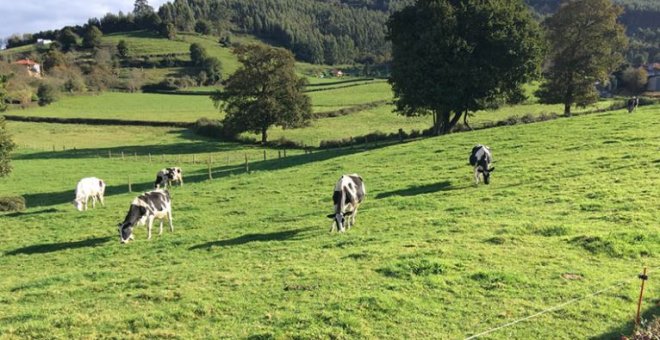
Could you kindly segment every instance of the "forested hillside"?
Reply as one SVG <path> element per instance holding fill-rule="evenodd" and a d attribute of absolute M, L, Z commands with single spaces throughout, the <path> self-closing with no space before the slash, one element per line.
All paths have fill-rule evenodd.
<path fill-rule="evenodd" d="M 201 33 L 218 35 L 224 41 L 231 42 L 231 32 L 252 34 L 293 51 L 298 60 L 319 64 L 337 64 L 354 62 L 377 63 L 389 60 L 389 46 L 385 38 L 385 23 L 392 12 L 414 2 L 414 0 L 332 0 L 328 1 L 314 0 L 175 0 L 155 9 L 148 6 L 128 14 L 108 14 L 99 19 L 92 19 L 87 23 L 99 27 L 104 34 L 122 31 L 149 29 L 170 37 L 167 28 L 169 24 L 178 31 L 197 31 Z M 628 29 L 628 35 L 634 37 L 633 50 L 629 57 L 641 54 L 647 59 L 654 59 L 658 53 L 657 39 L 660 35 L 660 2 L 653 0 L 615 0 L 626 9 L 620 19 Z M 15 47 L 34 42 L 38 38 L 56 39 L 60 34 L 57 30 L 8 38 L 7 47 Z M 539 19 L 557 10 L 560 0 L 524 0 L 536 12 Z M 80 35 L 85 28 L 81 26 L 73 29 Z"/>

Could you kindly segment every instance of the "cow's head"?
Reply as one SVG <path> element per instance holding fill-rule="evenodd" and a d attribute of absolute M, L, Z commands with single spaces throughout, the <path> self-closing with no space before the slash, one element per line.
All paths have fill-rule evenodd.
<path fill-rule="evenodd" d="M 338 232 L 344 232 L 344 226 L 345 216 L 349 214 L 350 214 L 350 212 L 348 213 L 336 213 L 327 215 L 328 218 L 333 219 L 333 225 L 336 224 Z"/>
<path fill-rule="evenodd" d="M 489 181 L 490 173 L 494 171 L 495 168 L 493 167 L 489 169 L 487 167 L 485 168 L 480 168 L 477 170 L 483 174 L 484 182 L 485 184 L 489 184 Z"/>
<path fill-rule="evenodd" d="M 126 217 L 124 222 L 118 224 L 118 228 L 120 239 L 120 243 L 124 244 L 128 242 L 133 239 L 133 228 L 143 217 L 147 213 L 147 209 L 145 207 L 132 204 Z"/>
<path fill-rule="evenodd" d="M 75 206 L 78 211 L 83 211 L 84 207 L 83 202 L 82 202 L 78 200 L 73 200 L 71 203 Z"/>

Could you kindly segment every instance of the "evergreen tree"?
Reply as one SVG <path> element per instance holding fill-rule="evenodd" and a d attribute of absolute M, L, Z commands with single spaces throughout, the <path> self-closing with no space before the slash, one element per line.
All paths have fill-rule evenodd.
<path fill-rule="evenodd" d="M 142 17 L 147 16 L 153 13 L 154 13 L 154 11 L 153 7 L 148 4 L 148 0 L 136 0 L 134 4 L 134 8 L 133 13 L 136 17 Z"/>
<path fill-rule="evenodd" d="M 91 48 L 100 47 L 102 42 L 101 38 L 103 34 L 102 33 L 97 26 L 89 25 L 83 35 L 83 47 L 87 48 Z"/>

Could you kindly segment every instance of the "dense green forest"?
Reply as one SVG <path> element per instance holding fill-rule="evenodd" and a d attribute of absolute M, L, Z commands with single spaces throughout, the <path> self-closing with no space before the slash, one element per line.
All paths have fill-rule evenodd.
<path fill-rule="evenodd" d="M 413 0 L 212 0 L 177 0 L 163 4 L 158 10 L 150 7 L 146 1 L 140 1 L 143 5 L 130 13 L 110 13 L 101 18 L 93 18 L 85 25 L 72 28 L 75 33 L 81 36 L 87 25 L 98 26 L 104 34 L 115 32 L 145 29 L 159 32 L 171 38 L 171 32 L 167 30 L 169 24 L 179 31 L 196 31 L 207 34 L 214 34 L 226 41 L 231 41 L 231 32 L 251 34 L 293 51 L 298 60 L 319 64 L 366 63 L 379 63 L 390 59 L 390 47 L 385 38 L 385 23 L 392 12 L 414 2 Z M 658 37 L 660 37 L 660 2 L 653 0 L 615 0 L 625 8 L 620 20 L 628 28 L 628 35 L 632 37 L 631 50 L 628 55 L 630 61 L 659 61 Z M 59 30 L 10 37 L 7 41 L 7 47 L 14 47 L 32 43 L 38 38 L 58 39 L 62 35 Z M 525 0 L 540 19 L 556 11 L 560 0 Z"/>

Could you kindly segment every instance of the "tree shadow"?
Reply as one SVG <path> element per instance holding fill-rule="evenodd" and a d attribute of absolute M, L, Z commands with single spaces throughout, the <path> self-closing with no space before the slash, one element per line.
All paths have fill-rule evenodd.
<path fill-rule="evenodd" d="M 302 154 L 253 162 L 249 163 L 249 167 L 250 171 L 268 171 L 284 169 L 310 163 L 323 161 L 334 158 L 374 149 L 374 145 L 370 147 L 333 149 L 306 154 Z M 73 187 L 71 190 L 66 190 L 58 192 L 34 193 L 23 193 L 22 195 L 26 200 L 26 205 L 31 208 L 61 204 L 67 203 L 73 201 L 75 195 Z M 213 179 L 219 179 L 235 174 L 245 173 L 245 169 L 244 165 L 230 165 L 211 168 Z M 191 183 L 196 183 L 209 180 L 207 169 L 199 169 L 194 171 L 186 172 L 184 168 L 184 180 L 186 184 Z M 106 185 L 105 197 L 128 193 L 128 183 L 116 185 Z M 136 195 L 142 192 L 153 190 L 153 181 L 148 182 L 132 183 L 132 190 Z M 175 192 L 183 189 L 176 187 L 170 192 Z M 387 146 L 384 144 L 376 147 L 382 147 Z"/>
<path fill-rule="evenodd" d="M 16 249 L 11 251 L 5 252 L 6 256 L 22 254 L 32 255 L 33 254 L 42 254 L 60 251 L 70 249 L 74 249 L 92 247 L 98 246 L 111 240 L 111 237 L 106 237 L 93 238 L 79 241 L 56 243 L 34 245 Z"/>
<path fill-rule="evenodd" d="M 261 242 L 278 241 L 295 240 L 299 233 L 313 229 L 310 227 L 302 228 L 268 233 L 246 234 L 235 238 L 204 243 L 190 247 L 189 250 L 205 249 L 209 250 L 213 247 L 225 247 L 241 245 L 253 242 Z"/>
<path fill-rule="evenodd" d="M 0 217 L 19 217 L 33 215 L 37 215 L 42 214 L 59 212 L 60 211 L 54 208 L 48 208 L 50 209 L 45 209 L 36 211 L 28 212 L 17 212 L 9 213 L 4 215 L 0 215 Z"/>
<path fill-rule="evenodd" d="M 588 338 L 591 340 L 597 340 L 622 339 L 624 335 L 629 336 L 633 334 L 635 330 L 635 325 L 633 319 L 625 324 L 613 329 L 609 332 Z M 651 321 L 655 317 L 660 317 L 660 305 L 656 303 L 656 305 L 647 310 L 642 314 L 641 319 Z"/>
<path fill-rule="evenodd" d="M 394 196 L 414 196 L 424 194 L 432 193 L 440 191 L 446 191 L 462 189 L 466 187 L 453 187 L 449 181 L 443 181 L 441 182 L 418 186 L 413 186 L 408 188 L 402 189 L 386 192 L 380 193 L 376 195 L 376 199 L 382 199 Z"/>

